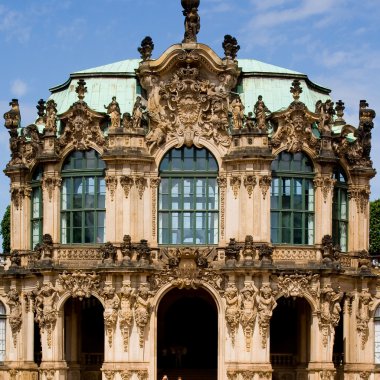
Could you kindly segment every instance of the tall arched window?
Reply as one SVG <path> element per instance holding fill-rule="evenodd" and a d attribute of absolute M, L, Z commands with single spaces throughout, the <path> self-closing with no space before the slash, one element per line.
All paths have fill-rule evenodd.
<path fill-rule="evenodd" d="M 375 312 L 374 319 L 374 346 L 375 364 L 380 364 L 380 307 L 377 307 Z"/>
<path fill-rule="evenodd" d="M 99 158 L 99 154 L 93 150 L 88 151 L 76 151 L 67 158 L 63 166 L 61 175 L 63 180 L 62 184 L 61 207 L 61 240 L 63 244 L 78 243 L 103 243 L 105 238 L 105 182 L 104 175 L 105 163 Z"/>
<path fill-rule="evenodd" d="M 32 176 L 31 185 L 32 190 L 31 201 L 31 248 L 33 249 L 36 245 L 42 241 L 43 219 L 43 204 L 41 183 L 43 174 L 43 168 L 39 165 L 34 171 Z"/>
<path fill-rule="evenodd" d="M 281 152 L 272 163 L 271 211 L 271 240 L 274 243 L 297 244 L 312 245 L 314 241 L 314 206 L 313 167 L 310 159 L 302 153 L 295 153 Z"/>
<path fill-rule="evenodd" d="M 3 363 L 5 359 L 6 345 L 6 311 L 4 305 L 0 301 L 0 363 Z"/>
<path fill-rule="evenodd" d="M 158 213 L 159 229 L 159 244 L 218 244 L 218 229 L 219 207 L 217 177 L 218 169 L 217 161 L 207 149 L 189 148 L 185 147 L 180 149 L 173 149 L 164 156 L 160 166 L 160 173 L 161 181 L 159 191 L 159 209 Z"/>
<path fill-rule="evenodd" d="M 348 236 L 348 190 L 346 178 L 344 173 L 342 169 L 339 167 L 334 170 L 333 177 L 336 181 L 334 187 L 333 201 L 332 214 L 332 235 L 334 243 L 340 245 L 342 251 L 345 252 L 347 251 Z"/>

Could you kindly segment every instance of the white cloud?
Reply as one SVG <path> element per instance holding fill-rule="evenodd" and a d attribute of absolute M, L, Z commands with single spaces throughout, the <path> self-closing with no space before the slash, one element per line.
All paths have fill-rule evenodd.
<path fill-rule="evenodd" d="M 79 40 L 80 40 L 84 37 L 86 29 L 86 20 L 81 18 L 77 18 L 72 21 L 72 22 L 61 27 L 57 30 L 57 36 L 61 38 L 68 39 L 76 38 L 74 39 Z"/>
<path fill-rule="evenodd" d="M 0 5 L 0 34 L 4 34 L 6 41 L 16 40 L 21 43 L 25 43 L 29 41 L 31 33 L 31 28 L 27 22 L 27 18 L 23 13 L 9 9 L 2 5 Z"/>
<path fill-rule="evenodd" d="M 27 83 L 20 79 L 15 79 L 11 84 L 11 94 L 17 97 L 21 97 L 27 93 L 28 89 Z"/>

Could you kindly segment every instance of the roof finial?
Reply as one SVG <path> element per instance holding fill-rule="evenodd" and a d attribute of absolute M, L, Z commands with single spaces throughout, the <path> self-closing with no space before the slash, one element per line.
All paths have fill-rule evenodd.
<path fill-rule="evenodd" d="M 80 101 L 84 101 L 83 100 L 85 96 L 86 91 L 87 93 L 86 83 L 83 79 L 79 79 L 78 82 L 78 84 L 76 88 L 76 92 Z"/>
<path fill-rule="evenodd" d="M 150 36 L 146 36 L 142 41 L 141 43 L 141 47 L 138 47 L 138 50 L 140 54 L 143 61 L 150 60 L 151 58 L 152 52 L 154 48 L 154 44 L 152 39 Z"/>
<path fill-rule="evenodd" d="M 302 87 L 300 86 L 300 82 L 298 79 L 294 79 L 296 80 L 293 80 L 292 85 L 290 89 L 290 91 L 293 95 L 294 101 L 298 101 L 301 93 L 302 93 Z"/>
<path fill-rule="evenodd" d="M 181 0 L 182 7 L 184 8 L 183 13 L 185 17 L 185 32 L 184 36 L 183 43 L 192 43 L 197 42 L 197 35 L 200 29 L 200 18 L 198 12 L 198 7 L 200 3 L 200 0 Z"/>

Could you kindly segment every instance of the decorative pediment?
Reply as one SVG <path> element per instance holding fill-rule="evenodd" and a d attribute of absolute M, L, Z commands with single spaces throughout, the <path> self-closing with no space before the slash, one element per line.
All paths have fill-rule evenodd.
<path fill-rule="evenodd" d="M 149 119 L 149 131 L 146 137 L 147 143 L 151 152 L 164 143 L 174 140 L 176 147 L 195 145 L 199 147 L 203 146 L 201 138 L 213 140 L 214 144 L 227 148 L 231 143 L 229 132 L 230 93 L 236 84 L 239 71 L 236 61 L 227 58 L 223 60 L 219 57 L 206 45 L 198 44 L 183 44 L 171 46 L 158 60 L 148 60 L 141 62 L 138 73 L 141 84 L 147 92 L 146 100 Z"/>
<path fill-rule="evenodd" d="M 308 110 L 305 104 L 298 100 L 299 99 L 299 95 L 302 91 L 298 80 L 294 80 L 291 90 L 293 94 L 294 100 L 286 110 L 272 113 L 271 118 L 276 127 L 271 139 L 271 145 L 276 149 L 283 146 L 288 152 L 295 153 L 301 151 L 305 146 L 317 153 L 319 152 L 320 144 L 320 139 L 313 133 L 314 126 L 320 119 L 319 115 Z"/>
<path fill-rule="evenodd" d="M 63 129 L 57 143 L 61 149 L 69 145 L 73 146 L 77 150 L 86 150 L 92 148 L 94 144 L 100 147 L 105 146 L 105 139 L 101 127 L 101 123 L 105 118 L 105 114 L 97 112 L 88 107 L 87 103 L 83 99 L 87 90 L 85 86 L 86 84 L 82 79 L 78 81 L 78 83 L 76 90 L 79 100 L 72 105 L 67 111 L 59 116 Z"/>

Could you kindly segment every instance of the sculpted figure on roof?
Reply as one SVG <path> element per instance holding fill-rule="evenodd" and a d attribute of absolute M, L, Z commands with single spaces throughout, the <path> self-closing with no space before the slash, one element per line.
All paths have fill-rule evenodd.
<path fill-rule="evenodd" d="M 188 10 L 184 10 L 183 13 L 185 17 L 185 33 L 183 42 L 186 43 L 197 42 L 197 34 L 199 33 L 200 29 L 200 19 L 197 8 L 194 7 Z"/>
<path fill-rule="evenodd" d="M 110 117 L 111 123 L 110 128 L 114 129 L 120 127 L 121 114 L 119 104 L 116 100 L 116 99 L 115 95 L 114 97 L 113 95 L 111 103 L 108 106 L 104 105 L 105 109 L 107 109 L 107 113 Z"/>
<path fill-rule="evenodd" d="M 237 96 L 232 102 L 230 108 L 232 115 L 233 128 L 234 130 L 238 130 L 242 129 L 243 125 L 244 111 L 244 105 L 243 105 L 239 96 Z"/>

